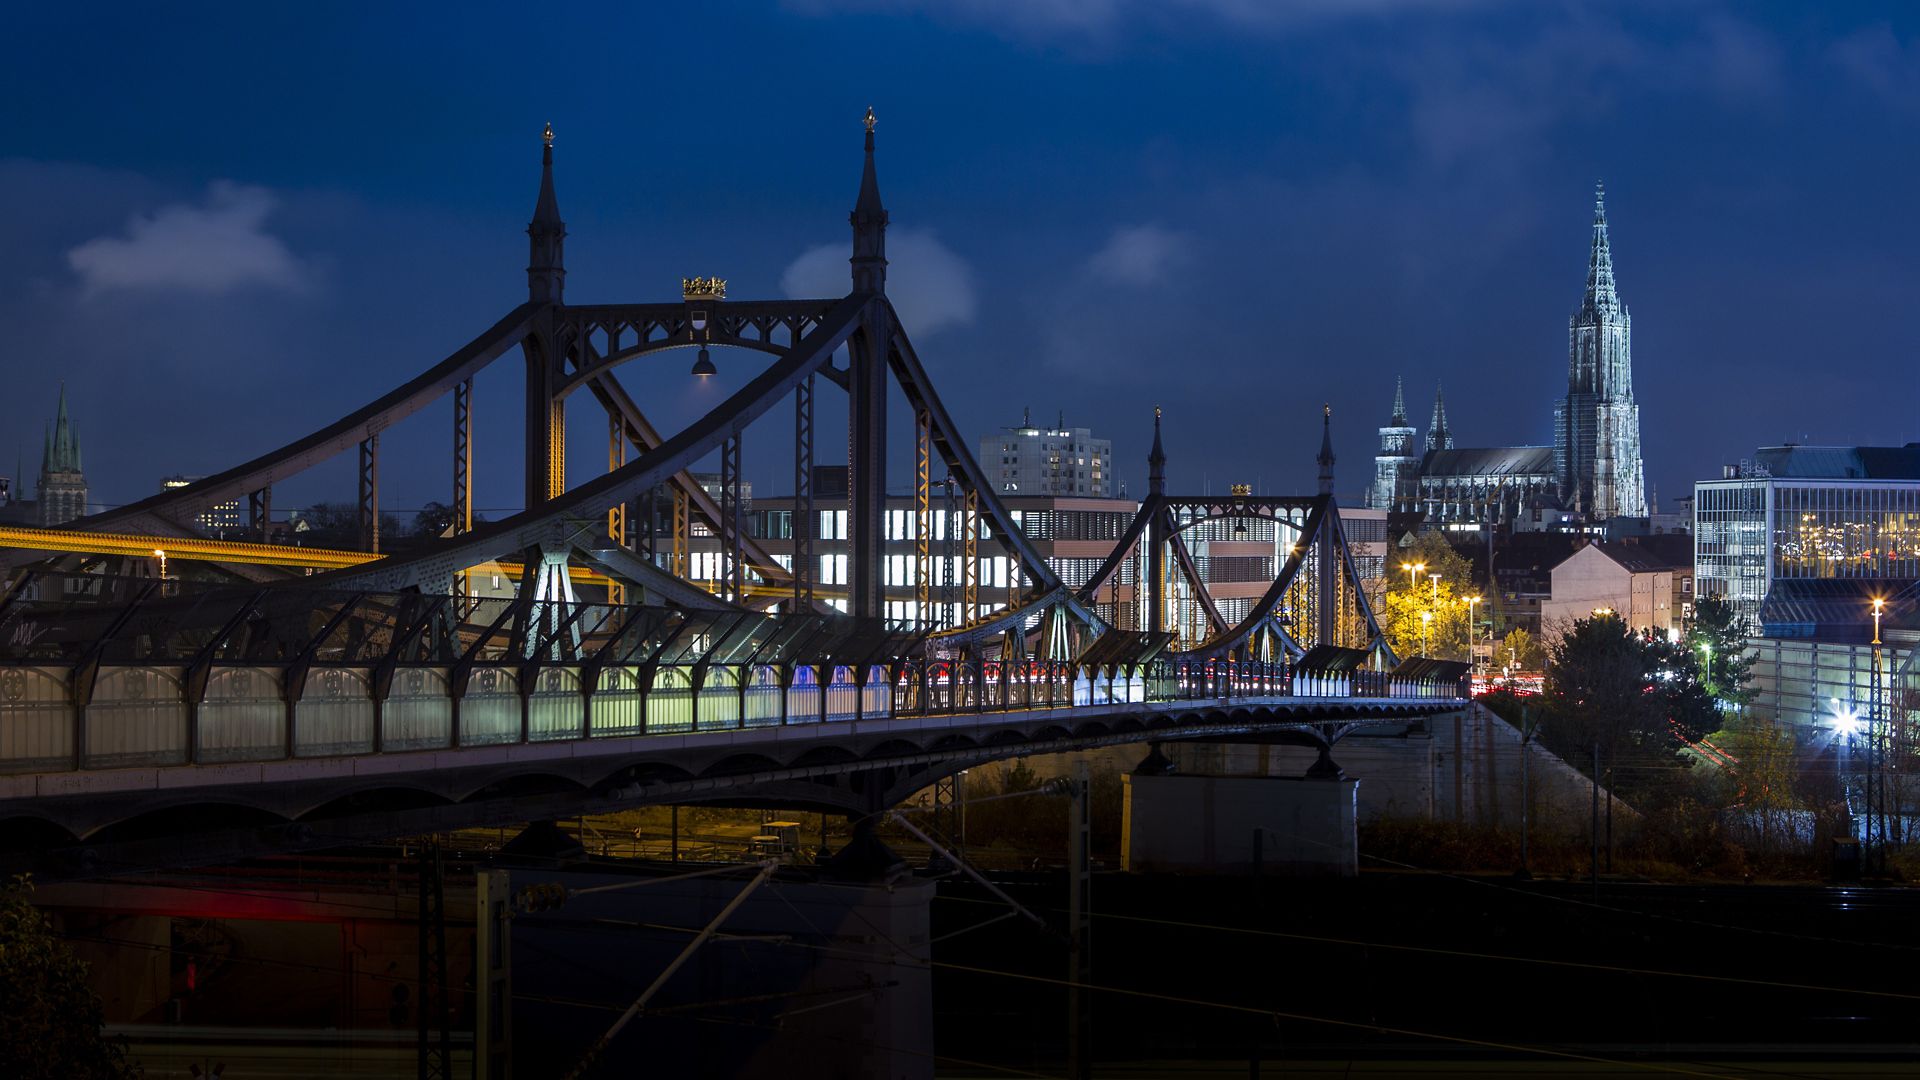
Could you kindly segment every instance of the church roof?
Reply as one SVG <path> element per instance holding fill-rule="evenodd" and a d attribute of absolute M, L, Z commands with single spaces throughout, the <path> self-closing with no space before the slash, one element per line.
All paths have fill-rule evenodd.
<path fill-rule="evenodd" d="M 1692 536 L 1684 534 L 1662 534 L 1595 543 L 1594 547 L 1631 573 L 1639 573 L 1690 568 L 1694 563 L 1694 545 Z"/>
<path fill-rule="evenodd" d="M 1552 448 L 1547 446 L 1441 449 L 1429 451 L 1423 458 L 1420 471 L 1422 478 L 1449 477 L 1552 476 L 1554 469 Z"/>

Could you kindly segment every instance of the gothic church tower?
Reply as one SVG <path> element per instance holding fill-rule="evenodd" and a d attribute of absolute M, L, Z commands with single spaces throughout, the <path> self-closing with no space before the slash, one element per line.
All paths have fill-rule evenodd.
<path fill-rule="evenodd" d="M 46 435 L 42 466 L 37 487 L 39 524 L 48 527 L 61 525 L 87 514 L 88 490 L 82 468 L 80 444 L 68 415 L 64 385 L 60 393 L 57 419 Z"/>
<path fill-rule="evenodd" d="M 1414 496 L 1419 462 L 1413 451 L 1415 430 L 1407 421 L 1402 382 L 1397 378 L 1393 409 L 1388 425 L 1379 428 L 1379 449 L 1375 457 L 1376 475 L 1368 497 L 1369 508 L 1395 510 Z"/>
<path fill-rule="evenodd" d="M 1629 312 L 1617 295 L 1604 206 L 1604 188 L 1597 188 L 1587 281 L 1582 302 L 1570 320 L 1569 391 L 1555 411 L 1554 466 L 1561 499 L 1568 508 L 1595 522 L 1618 516 L 1642 517 L 1647 515 L 1638 412 L 1633 394 L 1630 357 L 1631 324 Z"/>

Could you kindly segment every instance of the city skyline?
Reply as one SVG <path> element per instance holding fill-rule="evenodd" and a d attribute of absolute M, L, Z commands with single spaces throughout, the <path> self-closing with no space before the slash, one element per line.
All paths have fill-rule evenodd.
<path fill-rule="evenodd" d="M 1032 16 L 1000 24 L 965 6 L 943 16 L 818 4 L 742 16 L 732 42 L 761 69 L 711 89 L 730 120 L 687 124 L 673 152 L 634 158 L 629 136 L 647 124 L 596 76 L 530 93 L 481 78 L 458 100 L 421 104 L 350 18 L 290 47 L 281 72 L 227 53 L 260 105 L 226 99 L 207 81 L 169 80 L 129 108 L 163 137 L 133 136 L 88 93 L 22 119 L 0 182 L 11 203 L 44 211 L 9 221 L 14 315 L 39 320 L 62 342 L 40 361 L 16 356 L 0 421 L 19 443 L 40 435 L 63 377 L 88 440 L 93 499 L 104 506 L 145 495 L 158 473 L 211 471 L 339 413 L 360 391 L 448 353 L 514 297 L 535 186 L 540 123 L 556 124 L 559 201 L 569 223 L 570 299 L 640 299 L 668 295 L 682 273 L 722 273 L 749 293 L 810 292 L 845 275 L 840 223 L 858 178 L 847 128 L 868 103 L 880 112 L 895 296 L 935 370 L 980 372 L 979 388 L 955 390 L 955 419 L 977 437 L 1004 424 L 1006 385 L 1045 416 L 1062 407 L 1114 443 L 1115 476 L 1136 491 L 1144 478 L 1149 399 L 1164 405 L 1172 471 L 1182 486 L 1311 490 L 1315 402 L 1332 401 L 1342 497 L 1355 502 L 1395 373 L 1452 386 L 1451 426 L 1470 442 L 1548 443 L 1564 316 L 1578 304 L 1590 185 L 1603 177 L 1640 328 L 1647 485 L 1670 499 L 1758 445 L 1793 441 L 1899 444 L 1920 436 L 1895 397 L 1867 392 L 1880 358 L 1902 352 L 1912 226 L 1896 183 L 1909 153 L 1898 138 L 1860 139 L 1861 124 L 1896 133 L 1914 124 L 1899 66 L 1911 29 L 1896 13 L 1790 19 L 1783 9 L 1545 13 L 1495 3 L 1448 11 L 1395 5 L 1393 18 L 1321 15 L 1247 26 L 1245 49 L 1379 58 L 1426 35 L 1514 47 L 1516 62 L 1370 93 L 1351 77 L 1303 63 L 1283 77 L 1230 63 L 1199 85 L 1187 78 L 1233 17 L 1201 4 L 1194 29 L 1169 28 L 1127 4 L 1083 26 Z M 765 92 L 795 70 L 771 48 L 779 33 L 810 41 L 846 31 L 924 54 L 937 73 L 1000 59 L 1017 74 L 974 101 L 920 79 L 838 76 L 781 99 Z M 482 381 L 479 507 L 517 506 L 513 483 L 489 481 L 513 457 L 518 421 Z M 324 42 L 348 51 L 369 76 L 323 109 L 301 95 Z M 440 465 L 425 452 L 390 464 L 393 506 L 441 497 Z M 248 12 L 233 25 L 165 26 L 188 61 L 232 34 L 271 33 L 276 15 Z M 1134 68 L 1162 77 L 1125 120 L 1076 108 L 1077 95 L 1116 88 Z M 791 167 L 765 178 L 725 130 L 754 108 Z M 719 378 L 650 406 L 666 426 L 693 416 L 748 368 L 722 352 Z M 174 460 L 150 462 L 137 442 L 158 414 L 194 421 Z M 644 78 L 658 100 L 715 55 L 700 43 Z M 1741 395 L 1831 357 L 1822 379 L 1791 394 Z M 279 506 L 350 493 L 351 462 Z M 1302 404 L 1234 392 L 1278 369 Z M 393 435 L 400 446 L 437 447 L 444 428 L 430 419 Z M 1650 64 L 1679 56 L 1699 60 L 1697 76 L 1652 78 Z M 498 40 L 502 24 L 480 17 L 450 50 Z M 47 41 L 75 40 L 59 13 L 35 13 Z M 747 475 L 774 491 L 783 486 L 748 446 Z M 1680 129 L 1712 121 L 1715 134 L 1688 151 Z M 580 432 L 571 459 L 591 470 L 595 440 Z M 58 47 L 3 76 L 30 81 Z M 1549 79 L 1526 65 L 1585 55 Z M 142 76 L 137 54 L 99 92 Z M 1792 122 L 1845 107 L 1828 129 Z M 1274 432 L 1251 450 L 1233 432 Z M 1071 168 L 1045 147 L 1073 147 Z M 1146 303 L 1167 317 L 1130 319 Z M 422 57 L 437 72 L 458 57 Z"/>
<path fill-rule="evenodd" d="M 0 960 L 16 1008 L 0 1009 L 0 1074 L 469 1076 L 1183 1076 L 1358 1071 L 1374 1076 L 1885 1071 L 1914 1056 L 1903 968 L 1871 963 L 1904 940 L 1920 874 L 1920 425 L 1911 406 L 1912 297 L 1920 288 L 1920 9 L 1710 0 L 759 0 L 717 5 L 270 5 L 206 2 L 22 9 L 0 171 L 0 316 L 12 325 L 1 392 L 0 554 Z M 1469 968 L 1530 989 L 1505 998 L 1432 992 Z"/>

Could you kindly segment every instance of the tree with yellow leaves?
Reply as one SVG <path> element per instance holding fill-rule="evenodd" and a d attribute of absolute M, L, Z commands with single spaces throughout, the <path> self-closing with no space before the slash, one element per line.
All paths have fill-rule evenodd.
<path fill-rule="evenodd" d="M 1425 533 L 1388 558 L 1385 596 L 1377 613 L 1391 647 L 1399 657 L 1419 656 L 1468 661 L 1474 615 L 1485 618 L 1486 610 L 1475 612 L 1465 598 L 1481 594 L 1470 587 L 1471 567 L 1438 533 Z"/>

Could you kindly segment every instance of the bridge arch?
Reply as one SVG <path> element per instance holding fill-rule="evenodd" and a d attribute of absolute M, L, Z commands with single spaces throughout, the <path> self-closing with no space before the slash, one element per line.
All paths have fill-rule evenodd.
<path fill-rule="evenodd" d="M 0 850 L 29 852 L 69 843 L 79 839 L 78 835 L 62 824 L 36 813 L 23 812 L 0 819 Z"/>
<path fill-rule="evenodd" d="M 86 832 L 79 839 L 91 843 L 106 844 L 158 839 L 174 835 L 265 828 L 289 824 L 293 819 L 275 811 L 237 799 L 210 800 L 202 796 L 129 816 Z"/>
<path fill-rule="evenodd" d="M 710 778 L 775 771 L 783 768 L 779 762 L 763 754 L 755 753 L 738 753 L 724 757 L 700 770 L 699 777 Z"/>
<path fill-rule="evenodd" d="M 643 358 L 669 352 L 683 352 L 690 355 L 704 344 L 713 349 L 742 349 L 782 357 L 791 353 L 792 346 L 735 337 L 717 335 L 710 340 L 658 339 L 629 346 L 572 372 L 554 388 L 555 400 L 562 400 L 617 368 Z"/>
<path fill-rule="evenodd" d="M 324 802 L 316 804 L 295 816 L 299 821 L 321 821 L 361 814 L 398 812 L 427 809 L 452 805 L 456 801 L 446 795 L 419 785 L 402 783 L 382 783 L 343 793 Z"/>

